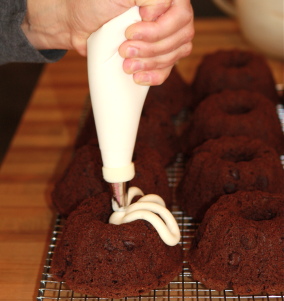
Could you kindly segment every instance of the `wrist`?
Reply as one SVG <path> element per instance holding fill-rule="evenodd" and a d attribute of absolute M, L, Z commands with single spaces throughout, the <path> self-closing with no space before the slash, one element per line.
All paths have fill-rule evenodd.
<path fill-rule="evenodd" d="M 62 5 L 62 1 L 44 0 L 27 0 L 27 6 L 26 15 L 21 26 L 22 30 L 33 47 L 39 50 L 48 49 L 71 49 L 71 40 L 70 33 L 67 29 L 67 24 L 65 24 L 63 16 L 64 16 L 64 6 Z M 53 1 L 55 5 L 51 5 L 51 1 Z"/>

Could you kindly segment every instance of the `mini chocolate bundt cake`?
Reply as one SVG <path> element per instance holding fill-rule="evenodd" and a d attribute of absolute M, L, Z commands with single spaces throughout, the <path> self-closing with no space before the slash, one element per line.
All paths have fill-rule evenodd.
<path fill-rule="evenodd" d="M 163 165 L 167 166 L 172 163 L 175 159 L 176 154 L 180 151 L 180 143 L 171 115 L 169 108 L 166 103 L 156 101 L 144 108 L 141 117 L 137 135 L 137 141 L 145 144 L 152 148 L 156 148 L 162 157 Z M 77 149 L 85 145 L 91 140 L 98 145 L 98 140 L 96 132 L 95 124 L 92 111 L 90 111 L 87 116 L 82 128 L 75 143 L 75 148 Z"/>
<path fill-rule="evenodd" d="M 143 109 L 146 111 L 151 110 L 157 105 L 163 103 L 167 109 L 169 116 L 173 116 L 178 114 L 187 104 L 189 95 L 190 88 L 188 84 L 183 80 L 176 67 L 174 67 L 166 81 L 162 84 L 158 86 L 151 86 L 147 95 Z"/>
<path fill-rule="evenodd" d="M 235 294 L 243 295 L 270 294 L 275 295 L 284 291 L 284 235 L 284 194 L 275 194 L 258 191 L 249 192 L 239 191 L 234 194 L 224 195 L 208 210 L 194 238 L 188 255 L 189 265 L 194 279 L 200 281 L 208 288 L 220 291 L 226 289 L 233 289 Z"/>
<path fill-rule="evenodd" d="M 103 165 L 99 148 L 96 141 L 90 140 L 88 144 L 78 149 L 63 176 L 56 184 L 52 194 L 53 203 L 60 214 L 64 216 L 68 216 L 84 199 L 96 195 L 97 193 L 110 191 L 110 185 L 103 179 L 102 170 Z M 146 194 L 153 193 L 161 196 L 169 208 L 171 201 L 171 195 L 166 172 L 162 164 L 161 158 L 155 149 L 149 147 L 143 144 L 137 143 L 134 155 L 135 170 L 136 174 L 134 178 L 130 183 L 130 186 L 138 186 Z"/>
<path fill-rule="evenodd" d="M 176 155 L 180 150 L 180 139 L 178 138 L 174 124 L 168 116 L 166 112 L 161 111 L 156 114 L 150 114 L 142 113 L 138 130 L 137 137 L 137 141 L 157 150 L 161 156 L 163 165 L 165 167 L 169 165 L 175 161 Z"/>
<path fill-rule="evenodd" d="M 202 100 L 211 94 L 220 92 L 225 89 L 236 90 L 243 89 L 258 92 L 262 94 L 272 101 L 275 104 L 279 103 L 279 98 L 275 86 L 275 82 L 271 71 L 264 58 L 264 57 L 252 52 L 234 49 L 230 50 L 221 50 L 205 55 L 202 61 L 197 69 L 195 77 L 192 84 L 193 95 L 195 99 L 195 106 Z"/>
<path fill-rule="evenodd" d="M 89 143 L 76 150 L 74 156 L 60 180 L 56 183 L 53 191 L 51 195 L 54 206 L 61 215 L 66 216 L 70 214 L 83 200 L 100 192 L 109 191 L 110 189 L 109 185 L 103 180 L 102 169 L 102 165 L 103 165 L 99 148 L 96 140 L 90 140 Z"/>
<path fill-rule="evenodd" d="M 135 165 L 135 177 L 131 180 L 129 185 L 138 187 L 146 194 L 156 194 L 162 197 L 166 204 L 168 208 L 170 208 L 172 201 L 170 188 L 166 171 L 162 163 L 162 159 L 160 155 L 156 150 L 149 147 L 138 142 L 135 147 L 133 158 L 133 161 Z"/>
<path fill-rule="evenodd" d="M 284 193 L 284 170 L 279 157 L 275 150 L 260 140 L 242 136 L 234 137 L 225 137 L 209 140 L 194 150 L 191 157 L 187 163 L 184 174 L 177 188 L 177 198 L 180 203 L 183 210 L 190 216 L 200 221 L 203 217 L 205 213 L 210 207 L 220 196 L 233 193 L 240 190 L 249 191 L 258 190 L 270 192 Z"/>
<path fill-rule="evenodd" d="M 119 225 L 109 224 L 105 209 L 110 203 L 109 194 L 103 193 L 86 200 L 68 216 L 62 235 L 54 253 L 51 272 L 57 281 L 64 281 L 73 291 L 98 297 L 107 298 L 121 298 L 129 296 L 137 296 L 166 285 L 178 275 L 182 268 L 183 257 L 180 245 L 168 246 L 163 242 L 157 232 L 149 222 L 143 220 L 139 220 Z M 105 204 L 104 208 L 98 208 L 97 204 Z"/>
<path fill-rule="evenodd" d="M 180 75 L 176 67 L 174 67 L 171 72 L 167 80 L 162 84 L 158 86 L 154 86 L 150 87 L 149 91 L 145 100 L 143 111 L 143 115 L 154 115 L 167 120 L 167 122 L 171 120 L 172 116 L 176 115 L 185 107 L 188 100 L 188 96 L 190 88 L 185 82 Z M 97 138 L 95 125 L 93 113 L 91 107 L 87 111 L 85 120 L 82 125 L 77 140 L 76 138 L 75 147 L 78 148 L 88 143 L 89 139 Z"/>
<path fill-rule="evenodd" d="M 222 136 L 247 136 L 253 139 L 257 138 L 262 140 L 272 147 L 274 147 L 279 155 L 284 154 L 284 136 L 282 130 L 280 121 L 275 108 L 274 104 L 265 97 L 259 93 L 242 90 L 235 91 L 225 90 L 219 93 L 211 95 L 201 102 L 192 115 L 192 120 L 188 128 L 183 134 L 182 147 L 185 153 L 190 154 L 193 149 L 209 139 L 215 139 Z"/>

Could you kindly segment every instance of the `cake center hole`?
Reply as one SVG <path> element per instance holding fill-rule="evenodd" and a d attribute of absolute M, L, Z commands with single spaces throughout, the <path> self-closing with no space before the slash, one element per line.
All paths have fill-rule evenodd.
<path fill-rule="evenodd" d="M 236 152 L 232 151 L 224 154 L 221 158 L 223 160 L 232 162 L 236 163 L 241 162 L 248 162 L 253 160 L 255 156 L 255 154 L 254 153 L 242 152 Z"/>
<path fill-rule="evenodd" d="M 254 208 L 253 210 L 246 212 L 243 214 L 244 218 L 248 220 L 259 221 L 270 220 L 274 219 L 277 215 L 277 214 L 274 210 L 267 208 Z"/>
<path fill-rule="evenodd" d="M 251 58 L 250 57 L 250 56 L 244 53 L 245 54 L 240 54 L 238 53 L 234 55 L 225 63 L 225 66 L 228 68 L 241 68 L 247 66 Z"/>
<path fill-rule="evenodd" d="M 225 112 L 226 113 L 230 115 L 239 115 L 249 113 L 252 109 L 252 108 L 249 104 L 239 103 L 231 102 L 233 103 L 226 103 L 226 105 L 223 109 Z"/>

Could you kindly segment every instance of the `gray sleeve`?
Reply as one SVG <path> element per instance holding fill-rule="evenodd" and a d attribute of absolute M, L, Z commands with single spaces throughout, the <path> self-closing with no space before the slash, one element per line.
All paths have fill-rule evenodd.
<path fill-rule="evenodd" d="M 34 48 L 29 42 L 24 34 L 21 29 L 21 25 L 25 16 L 26 12 L 26 0 L 0 0 L 0 64 L 3 64 L 11 62 L 24 62 L 47 63 L 54 62 L 58 60 L 63 57 L 67 50 L 45 50 L 39 51 Z"/>

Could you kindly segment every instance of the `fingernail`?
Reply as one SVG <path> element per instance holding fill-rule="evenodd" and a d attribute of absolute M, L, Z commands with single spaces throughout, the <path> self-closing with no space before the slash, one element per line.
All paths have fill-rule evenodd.
<path fill-rule="evenodd" d="M 142 73 L 141 75 L 136 78 L 136 80 L 140 83 L 138 84 L 146 85 L 150 85 L 151 83 L 151 76 L 147 73 Z"/>
<path fill-rule="evenodd" d="M 131 71 L 133 72 L 137 72 L 143 70 L 144 65 L 143 62 L 139 61 L 134 61 L 131 66 Z"/>
<path fill-rule="evenodd" d="M 126 51 L 126 55 L 128 58 L 131 57 L 137 57 L 138 53 L 138 49 L 134 47 L 128 47 Z"/>
<path fill-rule="evenodd" d="M 136 40 L 142 40 L 142 34 L 140 33 L 133 33 L 131 39 Z"/>

